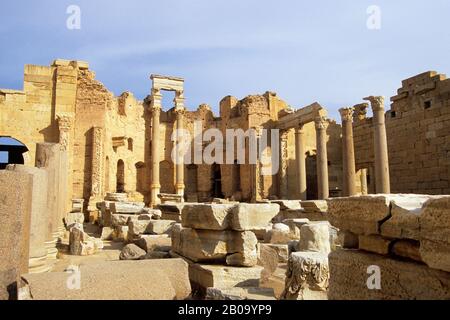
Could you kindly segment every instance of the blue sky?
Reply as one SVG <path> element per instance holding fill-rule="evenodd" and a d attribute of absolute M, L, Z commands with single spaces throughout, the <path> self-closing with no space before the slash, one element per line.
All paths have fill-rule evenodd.
<path fill-rule="evenodd" d="M 18 0 L 1 3 L 0 20 L 0 87 L 22 89 L 24 63 L 48 65 L 55 58 L 87 60 L 101 82 L 117 95 L 124 91 L 132 91 L 140 100 L 149 94 L 151 85 L 149 78 L 150 73 L 166 74 L 184 77 L 186 105 L 193 110 L 201 103 L 209 103 L 216 111 L 219 102 L 225 95 L 233 95 L 239 98 L 269 90 L 277 92 L 279 96 L 295 107 L 301 107 L 317 101 L 329 109 L 331 117 L 337 118 L 337 108 L 359 103 L 363 97 L 371 94 L 393 96 L 403 79 L 428 70 L 450 73 L 450 1 L 380 0 L 327 0 L 310 1 L 288 0 L 271 1 L 257 0 L 121 1 L 75 1 L 57 0 L 23 1 Z M 78 5 L 81 10 L 81 30 L 66 29 L 68 5 Z M 366 11 L 370 5 L 378 5 L 381 10 L 381 30 L 369 30 L 365 24 L 369 16 Z"/>

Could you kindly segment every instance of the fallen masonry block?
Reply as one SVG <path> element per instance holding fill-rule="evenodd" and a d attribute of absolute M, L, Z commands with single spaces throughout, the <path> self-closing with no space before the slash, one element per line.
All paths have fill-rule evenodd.
<path fill-rule="evenodd" d="M 171 246 L 172 244 L 172 239 L 166 234 L 162 235 L 141 235 L 136 239 L 132 242 L 147 252 L 153 251 L 157 246 Z"/>
<path fill-rule="evenodd" d="M 330 240 L 330 227 L 328 222 L 317 222 L 303 225 L 300 230 L 300 242 L 299 240 L 297 251 L 301 251 L 320 252 L 327 254 L 331 251 Z"/>
<path fill-rule="evenodd" d="M 269 288 L 252 287 L 246 288 L 235 287 L 227 289 L 209 288 L 206 289 L 206 300 L 267 300 L 276 300 L 274 290 L 275 289 Z"/>
<path fill-rule="evenodd" d="M 110 209 L 112 214 L 136 214 L 140 213 L 143 209 L 145 205 L 144 203 L 140 203 L 122 202 L 112 202 L 110 205 Z"/>
<path fill-rule="evenodd" d="M 170 233 L 173 226 L 176 222 L 171 220 L 151 220 L 148 225 L 146 229 L 145 233 L 154 234 L 158 235 L 163 234 Z"/>
<path fill-rule="evenodd" d="M 20 299 L 51 300 L 168 300 L 175 299 L 180 300 L 188 298 L 192 292 L 189 280 L 187 263 L 180 259 L 165 259 L 160 260 L 120 261 L 111 261 L 94 264 L 81 265 L 78 270 L 70 272 L 57 272 L 37 274 L 26 274 L 22 276 L 23 282 L 21 289 Z"/>
<path fill-rule="evenodd" d="M 128 244 L 123 247 L 119 257 L 120 260 L 139 260 L 146 255 L 146 251 L 134 244 Z"/>

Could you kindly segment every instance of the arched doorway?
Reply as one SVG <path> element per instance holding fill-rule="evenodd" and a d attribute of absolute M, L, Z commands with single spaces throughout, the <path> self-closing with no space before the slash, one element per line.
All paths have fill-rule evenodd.
<path fill-rule="evenodd" d="M 212 166 L 212 196 L 215 198 L 223 198 L 224 196 L 222 192 L 221 175 L 221 170 L 220 165 L 216 164 L 215 162 Z"/>
<path fill-rule="evenodd" d="M 117 164 L 116 183 L 116 192 L 119 193 L 124 193 L 125 191 L 125 170 L 124 161 L 120 159 Z"/>
<path fill-rule="evenodd" d="M 23 154 L 28 152 L 28 148 L 24 144 L 18 140 L 11 137 L 2 136 L 0 139 L 0 170 L 5 169 L 8 164 L 24 164 L 24 158 Z"/>

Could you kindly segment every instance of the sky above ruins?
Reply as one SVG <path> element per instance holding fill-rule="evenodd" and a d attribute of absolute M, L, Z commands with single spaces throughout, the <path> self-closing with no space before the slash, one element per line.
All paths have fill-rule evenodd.
<path fill-rule="evenodd" d="M 0 88 L 22 89 L 24 63 L 47 65 L 55 58 L 87 60 L 101 82 L 117 95 L 124 91 L 132 91 L 140 100 L 149 94 L 151 85 L 149 74 L 154 73 L 185 77 L 186 104 L 191 111 L 201 103 L 209 103 L 217 113 L 219 101 L 227 94 L 242 98 L 249 94 L 263 93 L 268 90 L 277 92 L 280 97 L 297 109 L 316 101 L 329 109 L 331 117 L 338 118 L 337 108 L 357 104 L 367 95 L 394 96 L 403 79 L 428 70 L 450 74 L 450 18 L 450 2 L 446 0 L 421 1 L 411 0 L 353 0 L 291 1 L 239 0 L 215 1 L 208 0 L 172 1 L 78 1 L 54 0 L 26 1 L 17 0 L 3 3 L 0 12 Z M 65 11 L 71 4 L 80 7 L 80 29 L 67 29 L 67 20 L 73 16 Z M 164 100 L 166 109 L 170 107 L 172 95 L 168 95 Z"/>

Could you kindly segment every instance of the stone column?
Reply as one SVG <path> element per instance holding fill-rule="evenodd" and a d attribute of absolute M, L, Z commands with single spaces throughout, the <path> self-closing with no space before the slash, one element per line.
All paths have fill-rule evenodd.
<path fill-rule="evenodd" d="M 340 108 L 339 111 L 341 116 L 342 122 L 342 146 L 343 178 L 343 196 L 352 196 L 356 195 L 356 182 L 355 161 L 352 120 L 353 122 L 353 108 Z"/>
<path fill-rule="evenodd" d="M 260 151 L 260 140 L 262 136 L 263 128 L 259 126 L 252 128 L 254 131 L 254 138 L 249 138 L 249 143 L 255 143 L 257 147 L 253 149 L 256 151 L 256 163 L 251 165 L 251 170 L 252 198 L 250 202 L 255 203 L 262 200 L 263 196 L 264 178 L 261 172 L 262 162 L 260 157 L 264 156 L 261 149 Z"/>
<path fill-rule="evenodd" d="M 29 269 L 29 273 L 40 273 L 50 271 L 51 265 L 47 264 L 47 252 L 46 241 L 47 225 L 49 217 L 47 207 L 48 172 L 44 169 L 33 167 L 29 167 L 22 165 L 15 164 L 13 165 L 8 165 L 7 170 L 23 174 L 28 174 L 31 178 L 32 183 L 31 188 L 31 197 L 26 201 L 30 201 L 31 207 L 31 221 L 29 233 L 29 261 L 28 265 Z"/>
<path fill-rule="evenodd" d="M 73 117 L 69 115 L 63 114 L 57 115 L 59 134 L 59 142 L 61 150 L 60 159 L 60 198 L 58 199 L 61 222 L 62 222 L 67 213 L 71 211 L 72 185 L 72 175 L 70 161 L 70 152 L 69 148 L 70 144 L 70 131 L 73 125 Z M 61 234 L 65 231 L 64 225 L 61 223 L 59 226 L 59 230 Z"/>
<path fill-rule="evenodd" d="M 368 193 L 367 176 L 367 170 L 368 169 L 364 168 L 360 170 L 361 176 L 360 175 L 361 183 L 361 194 L 363 195 L 367 195 Z"/>
<path fill-rule="evenodd" d="M 91 170 L 91 193 L 88 205 L 88 212 L 97 211 L 96 203 L 102 199 L 102 179 L 104 174 L 103 169 L 103 129 L 100 127 L 92 127 L 92 147 Z"/>
<path fill-rule="evenodd" d="M 317 162 L 318 196 L 319 200 L 326 199 L 329 197 L 328 167 L 327 148 L 326 144 L 327 138 L 326 130 L 328 126 L 328 121 L 322 116 L 320 116 L 315 119 L 316 135 Z"/>
<path fill-rule="evenodd" d="M 151 206 L 153 207 L 160 203 L 160 199 L 157 197 L 160 192 L 160 167 L 159 154 L 160 124 L 161 102 L 162 96 L 158 90 L 153 90 L 151 103 L 150 110 L 152 114 L 152 145 L 151 149 L 152 155 L 152 170 L 151 193 Z"/>
<path fill-rule="evenodd" d="M 279 194 L 281 199 L 287 199 L 288 197 L 288 182 L 287 178 L 288 152 L 288 145 L 287 147 L 288 139 L 288 130 L 281 130 L 280 133 L 280 167 L 279 176 L 280 194 Z"/>
<path fill-rule="evenodd" d="M 47 221 L 46 243 L 47 251 L 47 260 L 55 260 L 58 252 L 56 246 L 59 236 L 58 226 L 63 222 L 59 221 L 60 217 L 58 210 L 59 183 L 60 161 L 61 146 L 59 144 L 49 143 L 38 143 L 36 146 L 36 167 L 43 168 L 47 171 L 48 180 L 47 205 L 47 209 L 49 217 Z"/>
<path fill-rule="evenodd" d="M 176 194 L 184 196 L 185 185 L 184 182 L 184 154 L 179 152 L 185 150 L 181 145 L 183 142 L 184 137 L 181 136 L 184 128 L 183 121 L 184 123 L 184 116 L 185 112 L 184 103 L 183 92 L 177 92 L 174 101 L 175 105 L 176 121 L 176 128 L 178 132 L 177 137 L 177 143 L 180 148 L 180 145 L 183 150 L 176 150 L 177 156 L 178 157 L 176 165 L 176 184 L 175 186 Z"/>
<path fill-rule="evenodd" d="M 305 145 L 305 134 L 304 130 L 303 125 L 301 125 L 295 129 L 296 145 L 296 159 L 298 179 L 298 195 L 300 200 L 307 200 L 307 192 L 306 173 L 305 152 L 306 154 Z"/>
<path fill-rule="evenodd" d="M 381 193 L 385 194 L 390 193 L 390 187 L 389 166 L 387 140 L 385 122 L 384 101 L 384 97 L 380 96 L 371 96 L 363 99 L 370 101 L 373 113 L 374 139 L 375 167 L 375 173 L 376 193 Z"/>

